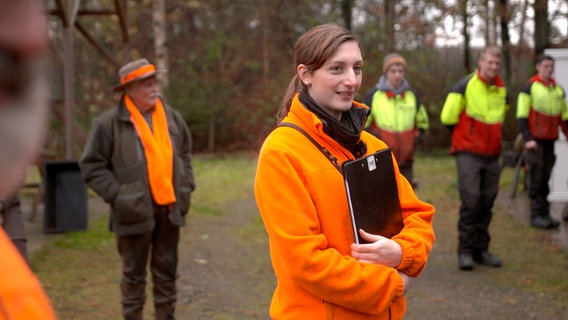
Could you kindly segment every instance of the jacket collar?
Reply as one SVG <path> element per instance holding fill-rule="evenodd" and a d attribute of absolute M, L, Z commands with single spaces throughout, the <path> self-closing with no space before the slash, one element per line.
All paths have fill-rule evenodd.
<path fill-rule="evenodd" d="M 130 122 L 130 114 L 125 105 L 124 97 L 124 93 L 120 99 L 119 103 L 118 104 L 118 117 L 121 121 L 125 121 Z M 169 113 L 164 102 L 161 98 L 157 98 L 160 99 L 164 107 L 164 110 L 166 114 L 166 117 L 169 118 Z"/>
<path fill-rule="evenodd" d="M 554 87 L 556 83 L 555 79 L 551 77 L 548 82 L 545 81 L 537 74 L 530 79 L 530 83 L 539 82 L 545 86 L 550 87 Z"/>
<path fill-rule="evenodd" d="M 313 130 L 314 127 L 318 133 L 325 134 L 323 131 L 323 123 L 315 114 L 304 107 L 299 100 L 299 94 L 296 94 L 292 101 L 290 109 L 287 116 L 281 121 L 290 121 L 292 118 L 294 123 L 301 123 L 303 128 L 306 129 Z M 369 110 L 370 108 L 363 104 L 356 101 L 351 101 L 356 108 Z"/>
<path fill-rule="evenodd" d="M 395 90 L 392 90 L 392 89 L 388 87 L 387 82 L 386 76 L 382 75 L 375 86 L 378 90 L 384 91 L 389 99 L 395 98 L 397 95 L 401 97 L 400 98 L 404 99 L 405 95 L 405 93 L 409 88 L 409 84 L 407 80 L 403 79 L 400 87 Z"/>
<path fill-rule="evenodd" d="M 488 86 L 505 87 L 505 84 L 501 77 L 498 74 L 495 78 L 491 79 L 486 79 L 482 77 L 479 71 L 479 69 L 476 69 L 476 74 L 478 78 Z"/>

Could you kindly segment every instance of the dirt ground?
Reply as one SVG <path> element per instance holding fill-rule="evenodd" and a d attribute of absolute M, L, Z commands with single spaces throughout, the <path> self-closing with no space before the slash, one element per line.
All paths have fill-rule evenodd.
<path fill-rule="evenodd" d="M 182 253 L 178 315 L 180 319 L 268 319 L 268 309 L 275 282 L 267 250 L 268 242 L 252 196 L 250 198 L 230 205 L 227 209 L 231 214 L 220 216 L 194 216 L 184 235 L 180 249 Z M 495 249 L 504 260 L 504 267 L 496 269 L 477 265 L 473 272 L 458 271 L 455 250 L 455 219 L 438 219 L 436 226 L 437 241 L 433 249 L 429 263 L 423 275 L 411 283 L 408 299 L 407 319 L 539 319 L 554 320 L 566 319 L 568 308 L 566 291 L 561 296 L 550 295 L 545 287 L 541 290 L 527 289 L 527 285 L 539 278 L 538 272 L 518 269 L 531 257 L 531 251 L 542 250 L 563 256 L 563 249 L 553 244 L 549 246 L 537 237 L 528 241 L 519 251 L 509 250 L 509 243 L 495 244 Z M 502 213 L 495 214 L 493 230 L 523 228 L 524 232 L 532 233 L 520 222 L 502 209 Z M 568 264 L 564 260 L 564 269 L 557 275 L 559 283 L 566 283 Z M 533 263 L 547 263 L 541 260 Z"/>
<path fill-rule="evenodd" d="M 568 309 L 568 223 L 564 222 L 560 229 L 547 231 L 536 230 L 527 226 L 526 199 L 520 193 L 514 201 L 508 197 L 508 192 L 500 193 L 491 227 L 492 240 L 491 251 L 499 255 L 505 263 L 501 269 L 478 266 L 471 272 L 460 271 L 457 267 L 456 247 L 457 233 L 456 195 L 451 186 L 444 190 L 448 179 L 439 174 L 434 176 L 443 180 L 433 180 L 430 184 L 442 190 L 436 193 L 419 190 L 418 197 L 427 194 L 434 199 L 422 199 L 435 205 L 437 211 L 434 221 L 436 239 L 427 267 L 421 276 L 411 282 L 407 297 L 407 319 L 440 320 L 496 319 L 501 320 L 533 319 L 556 320 L 567 319 Z M 242 320 L 269 319 L 268 311 L 276 280 L 273 273 L 268 250 L 268 240 L 252 194 L 248 187 L 238 199 L 224 203 L 220 208 L 210 209 L 197 202 L 193 205 L 188 218 L 188 225 L 182 229 L 180 248 L 177 319 L 188 320 Z M 119 303 L 112 303 L 111 317 L 94 308 L 87 319 L 120 319 Z M 110 296 L 118 298 L 118 280 L 110 279 L 109 292 L 105 292 L 100 302 L 92 296 L 93 305 L 110 304 L 104 298 Z M 29 227 L 30 244 L 41 243 L 58 235 L 46 235 Z M 107 207 L 95 196 L 90 212 L 98 212 L 106 218 Z M 117 261 L 111 273 L 118 278 L 119 266 Z M 552 215 L 559 218 L 561 211 L 556 204 Z M 151 320 L 152 311 L 148 302 L 145 314 Z M 114 245 L 110 245 L 108 250 L 114 251 Z M 42 235 L 36 242 L 35 235 Z M 40 220 L 33 224 L 41 226 Z M 220 197 L 216 192 L 212 197 Z"/>
<path fill-rule="evenodd" d="M 253 198 L 232 204 L 223 216 L 190 216 L 190 223 L 183 234 L 180 246 L 180 278 L 178 283 L 180 300 L 177 309 L 178 319 L 269 319 L 268 312 L 271 295 L 276 283 L 267 251 L 268 241 Z"/>

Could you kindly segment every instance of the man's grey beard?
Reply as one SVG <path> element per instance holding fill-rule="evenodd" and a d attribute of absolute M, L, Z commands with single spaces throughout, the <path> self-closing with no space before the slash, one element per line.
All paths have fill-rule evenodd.
<path fill-rule="evenodd" d="M 23 184 L 28 167 L 37 160 L 42 150 L 45 136 L 46 121 L 49 102 L 48 86 L 43 76 L 37 75 L 33 80 L 26 92 L 11 101 L 0 106 L 0 199 L 4 199 L 16 192 Z"/>

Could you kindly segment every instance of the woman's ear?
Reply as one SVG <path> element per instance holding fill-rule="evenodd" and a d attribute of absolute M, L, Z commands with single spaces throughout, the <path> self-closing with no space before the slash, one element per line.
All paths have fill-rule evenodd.
<path fill-rule="evenodd" d="M 305 85 L 309 87 L 311 83 L 310 74 L 310 73 L 307 67 L 303 64 L 299 64 L 297 67 L 297 72 L 298 76 L 300 79 L 304 84 Z"/>

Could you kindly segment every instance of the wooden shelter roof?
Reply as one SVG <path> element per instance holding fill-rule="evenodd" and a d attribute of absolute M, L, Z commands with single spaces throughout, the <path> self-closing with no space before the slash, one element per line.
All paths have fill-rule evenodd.
<path fill-rule="evenodd" d="M 55 8 L 50 11 L 50 15 L 59 17 L 64 28 L 68 28 L 73 25 L 81 35 L 82 34 L 88 42 L 94 46 L 105 58 L 110 63 L 118 68 L 119 66 L 114 56 L 104 48 L 96 38 L 91 35 L 88 29 L 84 27 L 78 17 L 83 16 L 108 16 L 117 15 L 123 41 L 127 43 L 129 39 L 128 26 L 128 9 L 127 0 L 113 0 L 111 5 L 107 8 L 96 8 L 98 9 L 88 8 L 86 1 L 78 0 L 54 0 Z"/>
<path fill-rule="evenodd" d="M 74 30 L 78 31 L 107 61 L 117 69 L 121 66 L 117 61 L 116 56 L 104 47 L 101 42 L 92 35 L 89 29 L 85 27 L 81 21 L 80 17 L 85 16 L 105 17 L 116 16 L 124 43 L 128 42 L 129 38 L 128 27 L 128 0 L 110 0 L 93 2 L 86 0 L 44 0 L 45 7 L 49 15 L 58 18 L 63 29 L 62 38 L 62 46 L 61 51 L 54 47 L 55 50 L 61 59 L 63 67 L 63 95 L 62 99 L 63 107 L 63 112 L 55 115 L 62 119 L 65 127 L 65 159 L 76 159 L 73 149 L 76 138 L 75 129 L 79 129 L 75 125 L 75 74 L 76 70 L 74 66 Z"/>

